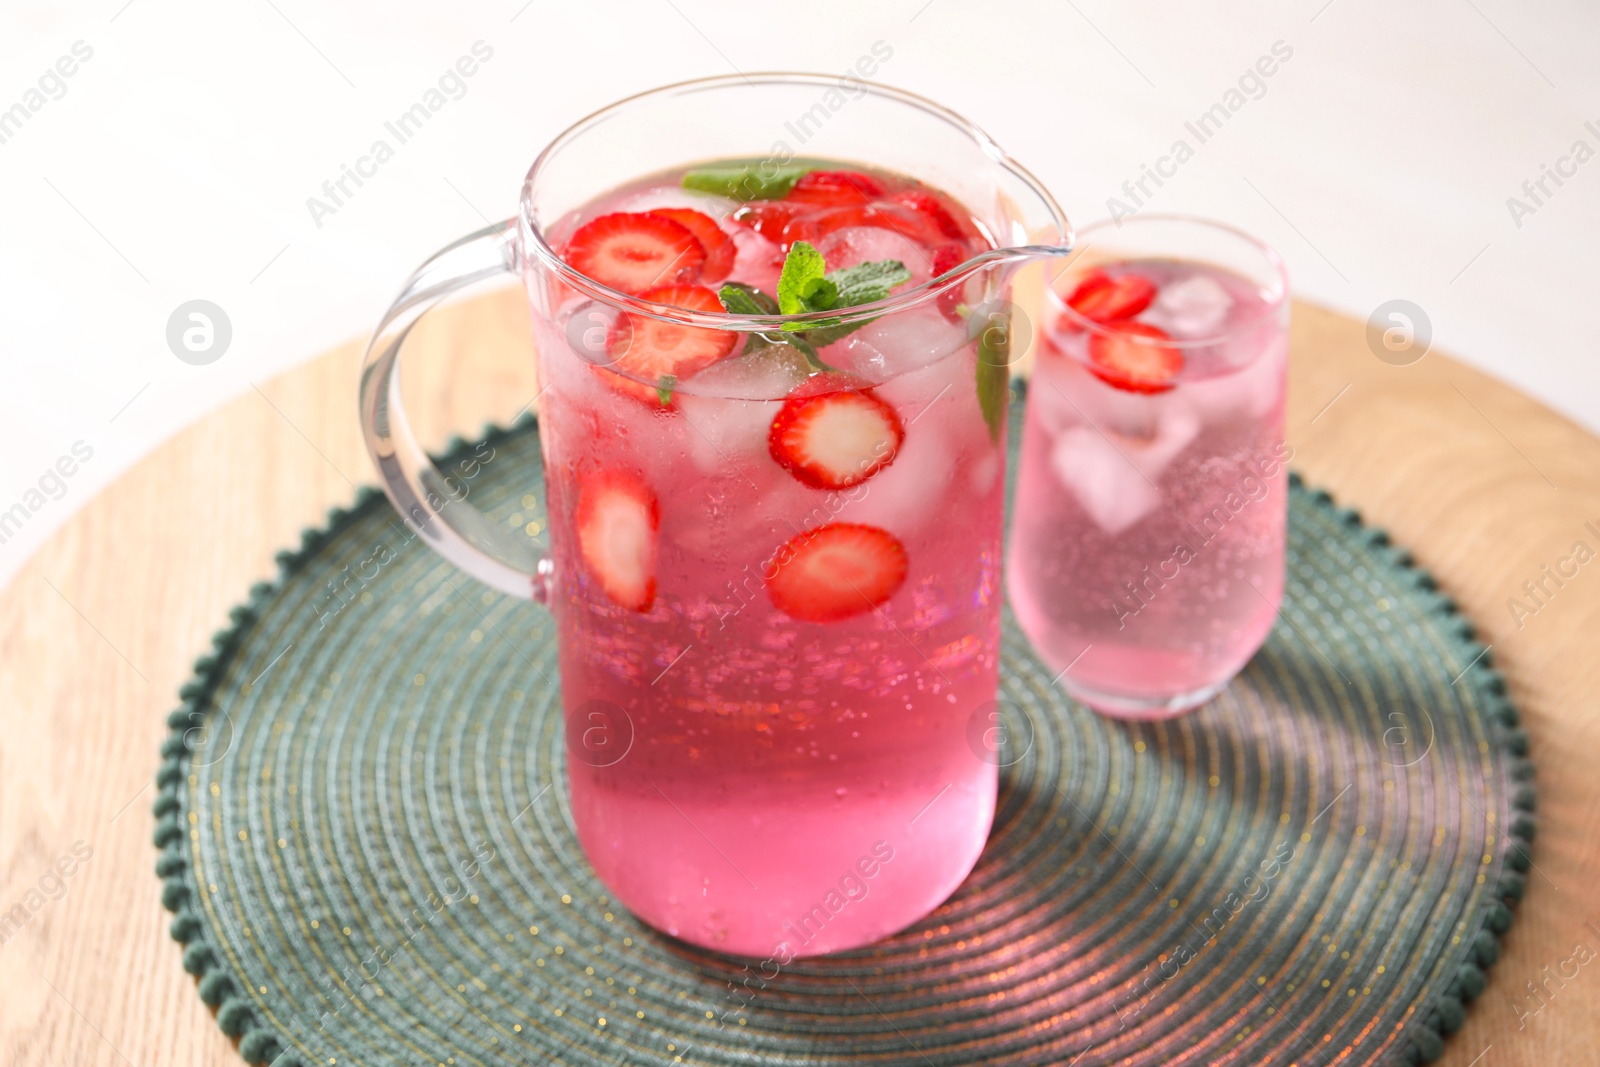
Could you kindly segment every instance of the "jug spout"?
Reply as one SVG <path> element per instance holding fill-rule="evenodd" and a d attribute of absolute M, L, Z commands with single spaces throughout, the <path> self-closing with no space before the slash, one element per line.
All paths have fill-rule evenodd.
<path fill-rule="evenodd" d="M 993 235 L 1003 260 L 1015 266 L 1031 260 L 1064 257 L 1073 252 L 1075 237 L 1069 221 L 1046 187 L 1022 165 L 995 147 L 995 199 L 993 214 L 997 232 Z"/>
<path fill-rule="evenodd" d="M 1075 252 L 1075 232 L 1049 190 L 1030 172 L 978 131 L 974 131 L 991 165 L 984 177 L 988 188 L 974 206 L 979 207 L 993 245 L 929 282 L 930 298 L 952 304 L 966 320 L 967 332 L 985 343 L 981 357 L 1011 366 L 1026 360 L 1033 347 L 1032 313 L 1039 303 L 1039 289 L 1061 269 L 1060 263 Z M 1043 279 L 1017 278 L 1018 271 L 1037 262 L 1042 266 Z"/>

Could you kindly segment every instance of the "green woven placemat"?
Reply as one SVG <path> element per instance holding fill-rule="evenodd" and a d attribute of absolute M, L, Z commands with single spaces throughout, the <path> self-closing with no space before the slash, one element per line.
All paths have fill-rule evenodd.
<path fill-rule="evenodd" d="M 718 1064 L 1292 1064 L 1420 1062 L 1436 1057 L 1493 963 L 1528 869 L 1534 805 L 1526 736 L 1472 627 L 1388 538 L 1296 483 L 1291 493 L 1289 575 L 1283 616 L 1259 655 L 1220 697 L 1188 717 L 1140 726 L 1105 720 L 1066 700 L 1007 617 L 1000 701 L 1013 736 L 1033 736 L 1027 756 L 1004 770 L 989 847 L 963 887 L 923 923 L 870 949 L 770 970 L 695 950 L 638 924 L 610 898 L 582 858 L 567 810 L 559 707 L 553 625 L 539 607 L 490 594 L 413 541 L 384 498 L 368 491 L 282 558 L 280 579 L 254 588 L 181 691 L 157 778 L 157 868 L 186 968 L 245 1060 L 281 1065 Z M 453 449 L 444 462 L 490 515 L 540 536 L 544 519 L 537 435 L 526 424 Z"/>

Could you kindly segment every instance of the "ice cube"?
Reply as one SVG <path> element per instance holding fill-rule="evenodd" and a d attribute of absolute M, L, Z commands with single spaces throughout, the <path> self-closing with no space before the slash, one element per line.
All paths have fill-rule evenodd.
<path fill-rule="evenodd" d="M 829 270 L 839 270 L 867 262 L 898 260 L 912 273 L 910 281 L 901 285 L 896 291 L 922 284 L 931 277 L 931 253 L 920 244 L 889 228 L 874 226 L 855 226 L 841 228 L 821 239 L 818 248 Z"/>
<path fill-rule="evenodd" d="M 950 457 L 952 467 L 968 469 L 971 489 L 981 495 L 987 493 L 1000 474 L 1001 462 L 977 399 L 975 366 L 971 359 L 957 356 L 898 376 L 876 387 L 874 393 L 894 408 L 910 436 L 937 435 Z"/>
<path fill-rule="evenodd" d="M 679 391 L 674 397 L 674 402 L 687 429 L 684 435 L 684 446 L 699 469 L 709 475 L 750 471 L 766 456 L 768 429 L 782 406 L 780 401 L 746 400 L 690 395 Z"/>
<path fill-rule="evenodd" d="M 974 492 L 980 496 L 986 495 L 993 486 L 999 475 L 1001 467 L 1001 458 L 998 450 L 992 450 L 978 457 L 971 465 L 969 473 L 969 481 Z"/>
<path fill-rule="evenodd" d="M 703 397 L 730 398 L 749 400 L 780 400 L 810 374 L 810 367 L 799 350 L 785 344 L 757 347 L 754 351 L 723 359 L 695 375 L 685 383 L 682 390 Z M 739 334 L 741 348 L 752 335 Z"/>
<path fill-rule="evenodd" d="M 1201 425 L 1199 417 L 1186 407 L 1168 405 L 1159 410 L 1151 436 L 1131 436 L 1086 425 L 1072 426 L 1057 435 L 1051 453 L 1052 463 L 1061 482 L 1075 493 L 1081 505 L 1104 531 L 1114 534 L 1134 524 L 1160 503 L 1161 495 L 1156 484 L 1167 467 L 1198 435 Z"/>
<path fill-rule="evenodd" d="M 949 436 L 953 435 L 949 422 L 955 410 L 965 402 L 976 410 L 974 365 L 968 359 L 952 358 L 903 372 L 877 386 L 874 393 L 895 409 L 903 424 L 918 422 L 925 416 L 935 424 L 943 424 L 942 432 Z"/>
<path fill-rule="evenodd" d="M 876 380 L 881 380 L 927 366 L 970 343 L 964 324 L 950 320 L 932 303 L 879 317 L 826 349 L 824 357 L 830 363 Z"/>
<path fill-rule="evenodd" d="M 760 290 L 767 295 L 776 299 L 777 283 L 780 276 L 784 255 L 780 246 L 745 226 L 736 225 L 727 229 L 737 248 L 737 255 L 731 277 Z"/>
<path fill-rule="evenodd" d="M 769 472 L 750 472 L 760 490 L 753 488 L 750 481 L 739 475 L 703 485 L 698 504 L 681 502 L 663 517 L 663 535 L 699 558 L 697 563 L 709 569 L 705 576 L 714 590 L 737 575 L 737 585 L 750 578 L 758 591 L 763 565 L 783 545 L 801 530 L 826 522 L 827 509 L 819 509 L 814 499 L 821 495 L 783 473 L 780 478 Z M 721 470 L 726 473 L 734 467 L 724 460 Z"/>
<path fill-rule="evenodd" d="M 929 418 L 909 428 L 906 437 L 892 463 L 861 484 L 843 492 L 844 505 L 837 512 L 837 521 L 866 523 L 884 528 L 904 540 L 914 538 L 927 523 L 944 514 L 948 493 L 947 486 L 954 469 L 954 459 L 950 446 Z"/>
<path fill-rule="evenodd" d="M 1151 319 L 1177 338 L 1196 338 L 1214 335 L 1223 324 L 1235 301 L 1219 281 L 1207 274 L 1194 274 L 1180 281 L 1163 286 L 1152 308 Z"/>
<path fill-rule="evenodd" d="M 1072 492 L 1089 517 L 1107 534 L 1117 534 L 1134 524 L 1160 504 L 1161 496 L 1156 487 L 1148 483 L 1106 437 L 1087 425 L 1068 428 L 1057 436 L 1051 450 L 1051 463 L 1062 485 Z"/>
<path fill-rule="evenodd" d="M 1198 435 L 1202 424 L 1198 415 L 1184 404 L 1164 404 L 1158 411 L 1154 436 L 1141 438 L 1116 437 L 1116 443 L 1125 450 L 1130 460 L 1141 473 L 1152 481 L 1157 481 L 1166 468 Z"/>

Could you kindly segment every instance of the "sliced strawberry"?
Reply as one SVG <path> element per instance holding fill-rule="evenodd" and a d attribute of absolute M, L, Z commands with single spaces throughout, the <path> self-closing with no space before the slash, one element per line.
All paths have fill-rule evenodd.
<path fill-rule="evenodd" d="M 932 251 L 930 264 L 931 276 L 937 277 L 952 270 L 963 262 L 966 257 L 966 250 L 964 246 L 952 243 L 939 246 Z"/>
<path fill-rule="evenodd" d="M 609 348 L 610 368 L 597 368 L 609 385 L 654 407 L 671 406 L 670 396 L 665 398 L 661 393 L 730 354 L 742 338 L 735 332 L 666 322 L 640 314 L 622 313 Z M 696 285 L 673 285 L 649 289 L 638 295 L 643 301 L 696 311 L 719 312 L 724 310 L 714 290 Z"/>
<path fill-rule="evenodd" d="M 783 242 L 790 244 L 802 239 L 817 244 L 826 236 L 841 229 L 856 227 L 875 227 L 888 229 L 923 246 L 941 243 L 944 239 L 931 222 L 902 205 L 887 202 L 826 206 L 816 211 L 797 214 L 784 231 Z"/>
<path fill-rule="evenodd" d="M 733 268 L 738 250 L 733 241 L 710 216 L 692 208 L 653 208 L 648 214 L 668 218 L 689 230 L 700 243 L 706 255 L 697 280 L 708 285 L 725 280 Z"/>
<path fill-rule="evenodd" d="M 639 293 L 655 287 L 696 281 L 707 253 L 692 231 L 681 223 L 659 215 L 643 213 L 612 213 L 595 218 L 575 231 L 566 246 L 565 259 L 573 267 L 597 282 L 628 293 Z"/>
<path fill-rule="evenodd" d="M 1135 393 L 1160 393 L 1174 388 L 1173 378 L 1183 369 L 1184 357 L 1165 331 L 1144 323 L 1121 321 L 1108 324 L 1105 328 L 1108 332 L 1093 334 L 1088 341 L 1089 366 L 1095 375 L 1116 388 Z"/>
<path fill-rule="evenodd" d="M 924 190 L 912 188 L 899 190 L 889 195 L 889 199 L 906 207 L 928 220 L 931 226 L 945 238 L 954 241 L 967 241 L 974 235 L 959 222 L 940 198 Z"/>
<path fill-rule="evenodd" d="M 656 563 L 659 510 L 655 494 L 638 476 L 622 470 L 602 470 L 587 478 L 581 486 L 576 516 L 577 543 L 583 560 L 608 597 L 622 607 L 644 612 L 652 606 L 656 590 Z"/>
<path fill-rule="evenodd" d="M 959 244 L 945 244 L 934 249 L 931 256 L 930 270 L 932 278 L 937 278 L 961 265 L 966 260 L 966 247 Z M 972 304 L 967 298 L 969 283 L 951 287 L 936 298 L 937 305 L 942 313 L 951 320 L 958 322 L 964 321 L 959 309 L 963 303 Z"/>
<path fill-rule="evenodd" d="M 815 488 L 837 490 L 860 484 L 893 462 L 906 431 L 894 409 L 848 375 L 824 375 L 814 376 L 791 393 L 770 426 L 768 440 L 771 457 L 802 482 Z"/>
<path fill-rule="evenodd" d="M 1144 276 L 1130 273 L 1121 273 L 1113 277 L 1097 269 L 1084 278 L 1067 299 L 1067 304 L 1081 316 L 1094 322 L 1104 324 L 1132 318 L 1146 309 L 1156 296 L 1156 286 Z"/>
<path fill-rule="evenodd" d="M 883 186 L 878 180 L 862 172 L 846 170 L 813 170 L 801 176 L 787 195 L 786 200 L 822 204 L 841 204 L 864 203 L 884 193 Z"/>
<path fill-rule="evenodd" d="M 748 228 L 775 243 L 781 243 L 786 228 L 799 210 L 798 206 L 781 201 L 757 200 L 742 206 L 731 217 L 732 221 Z"/>
<path fill-rule="evenodd" d="M 777 608 L 793 618 L 811 622 L 833 622 L 871 611 L 891 598 L 907 578 L 908 560 L 903 544 L 891 534 L 879 527 L 854 523 L 831 523 L 798 535 L 780 548 L 766 567 L 765 580 L 771 600 Z"/>

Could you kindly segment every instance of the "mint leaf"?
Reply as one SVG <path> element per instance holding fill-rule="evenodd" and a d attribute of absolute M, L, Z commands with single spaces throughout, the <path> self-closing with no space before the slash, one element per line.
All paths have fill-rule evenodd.
<path fill-rule="evenodd" d="M 669 406 L 677 380 L 674 375 L 667 374 L 661 376 L 656 387 L 657 395 L 663 407 Z"/>
<path fill-rule="evenodd" d="M 818 354 L 817 347 L 810 338 L 821 331 L 812 330 L 805 333 L 790 333 L 783 335 L 783 340 L 801 352 L 811 367 L 817 372 L 829 372 L 839 369 L 823 361 Z"/>
<path fill-rule="evenodd" d="M 836 284 L 826 277 L 818 279 L 810 279 L 804 285 L 801 297 L 808 310 L 815 311 L 822 311 L 831 309 L 838 305 L 838 289 Z"/>
<path fill-rule="evenodd" d="M 726 282 L 719 292 L 719 299 L 727 313 L 739 315 L 780 315 L 779 305 L 772 297 L 751 286 L 736 282 Z M 777 346 L 791 347 L 800 352 L 814 371 L 831 371 L 837 369 L 820 360 L 815 346 L 797 333 L 759 332 L 751 335 L 741 355 L 746 355 Z"/>
<path fill-rule="evenodd" d="M 844 323 L 833 321 L 826 325 L 809 329 L 803 332 L 787 335 L 795 339 L 805 338 L 805 342 L 819 349 L 830 345 L 866 325 L 867 320 L 862 322 Z"/>
<path fill-rule="evenodd" d="M 979 332 L 976 372 L 976 390 L 981 412 L 993 441 L 999 442 L 1001 424 L 1007 407 L 1011 353 L 1011 325 L 1008 311 L 989 314 L 987 325 Z"/>
<path fill-rule="evenodd" d="M 911 279 L 910 271 L 898 260 L 871 261 L 828 273 L 822 255 L 808 242 L 796 241 L 786 257 L 778 288 L 779 308 L 784 315 L 841 309 L 885 299 L 894 287 Z M 807 331 L 817 337 L 828 331 L 828 340 L 818 340 L 818 344 L 831 343 L 864 323 L 846 326 L 833 319 L 806 323 L 788 323 L 783 328 L 788 331 Z"/>
<path fill-rule="evenodd" d="M 770 296 L 752 286 L 736 282 L 725 282 L 717 294 L 725 311 L 731 314 L 744 316 L 780 315 L 778 303 Z M 779 332 L 759 332 L 750 335 L 741 354 L 748 354 L 764 348 L 785 343 L 785 337 Z"/>
<path fill-rule="evenodd" d="M 838 291 L 836 284 L 825 276 L 825 263 L 820 253 L 808 242 L 796 241 L 786 257 L 778 287 L 778 300 L 781 313 L 788 315 L 830 310 L 837 305 Z M 805 323 L 791 322 L 783 324 L 782 329 L 789 333 L 797 333 L 837 324 L 837 320 L 825 319 Z"/>
<path fill-rule="evenodd" d="M 681 185 L 685 188 L 746 201 L 760 199 L 780 199 L 786 196 L 797 180 L 813 168 L 809 166 L 773 166 L 767 163 L 736 166 L 716 166 L 692 169 L 682 176 Z"/>
<path fill-rule="evenodd" d="M 830 309 L 837 294 L 837 287 L 825 278 L 826 266 L 823 258 L 814 246 L 805 241 L 796 241 L 791 247 L 784 261 L 777 289 L 777 299 L 781 314 L 790 315 Z M 803 324 L 785 324 L 785 329 L 803 330 L 807 327 Z"/>
<path fill-rule="evenodd" d="M 781 313 L 777 302 L 771 297 L 752 286 L 736 282 L 725 282 L 717 294 L 725 310 L 730 314 L 743 315 L 776 315 Z"/>
<path fill-rule="evenodd" d="M 825 276 L 837 287 L 836 308 L 870 303 L 887 298 L 894 287 L 911 279 L 911 273 L 899 260 L 881 260 L 862 263 L 852 267 L 830 272 Z"/>
<path fill-rule="evenodd" d="M 885 299 L 894 287 L 911 279 L 911 273 L 900 260 L 885 260 L 866 262 L 836 271 L 827 271 L 824 259 L 814 246 L 804 241 L 795 241 L 786 257 L 778 287 L 778 304 L 782 314 L 793 314 L 840 309 Z M 792 328 L 805 328 L 796 323 Z"/>
<path fill-rule="evenodd" d="M 909 280 L 912 275 L 900 260 L 883 260 L 863 263 L 829 273 L 821 253 L 807 241 L 796 241 L 786 256 L 778 284 L 778 306 L 781 314 L 792 315 L 836 310 L 886 299 L 894 287 Z M 845 324 L 835 318 L 785 323 L 782 328 L 791 339 L 803 335 L 814 365 L 826 367 L 815 355 L 815 349 L 831 344 L 872 320 Z"/>

